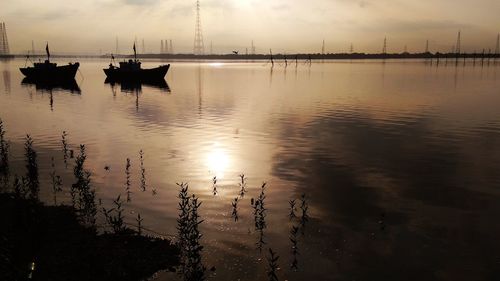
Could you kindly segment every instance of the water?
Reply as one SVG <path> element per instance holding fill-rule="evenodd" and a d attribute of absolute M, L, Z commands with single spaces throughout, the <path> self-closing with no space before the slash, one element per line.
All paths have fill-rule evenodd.
<path fill-rule="evenodd" d="M 125 205 L 129 224 L 140 212 L 145 227 L 162 234 L 175 234 L 178 182 L 189 182 L 190 191 L 200 197 L 205 266 L 216 270 L 207 272 L 211 280 L 266 280 L 268 247 L 279 253 L 280 280 L 491 280 L 500 278 L 500 223 L 500 176 L 498 172 L 500 159 L 500 64 L 480 65 L 429 64 L 422 61 L 342 61 L 274 67 L 260 63 L 173 63 L 166 79 L 168 86 L 143 85 L 140 90 L 105 83 L 103 69 L 108 61 L 83 60 L 76 78 L 80 91 L 36 89 L 35 85 L 23 85 L 19 68 L 25 61 L 15 60 L 0 63 L 0 112 L 13 148 L 13 161 L 21 174 L 24 134 L 31 133 L 41 158 L 42 196 L 48 204 L 52 202 L 49 185 L 50 157 L 54 155 L 59 173 L 63 175 L 65 193 L 60 198 L 68 201 L 67 189 L 72 182 L 71 167 L 64 168 L 60 141 L 62 132 L 67 130 L 71 150 L 81 143 L 87 146 L 88 164 L 99 197 L 107 206 L 119 193 L 124 194 L 126 157 L 132 161 L 132 202 Z M 298 220 L 288 220 L 289 200 L 298 199 L 303 193 L 307 197 L 309 220 L 298 235 L 298 270 L 292 270 L 292 245 L 289 239 L 291 226 L 299 224 Z M 258 250 L 259 233 L 255 229 L 251 198 L 257 198 L 262 182 L 267 182 L 265 203 L 267 211 L 263 250 Z M 239 195 L 239 176 L 243 172 L 247 180 L 247 192 L 238 205 L 239 221 L 233 221 L 231 201 Z M 148 191 L 140 192 L 139 152 L 143 149 Z M 172 280 L 176 274 L 159 273 L 158 280 Z M 212 195 L 212 178 L 217 177 L 217 196 Z M 155 67 L 161 61 L 145 61 L 144 67 Z"/>

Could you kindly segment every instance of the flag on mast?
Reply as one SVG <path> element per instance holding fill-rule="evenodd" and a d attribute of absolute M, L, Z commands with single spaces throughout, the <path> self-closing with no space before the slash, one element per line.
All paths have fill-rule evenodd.
<path fill-rule="evenodd" d="M 50 55 L 48 43 L 46 45 L 46 52 L 49 59 L 50 57 Z"/>

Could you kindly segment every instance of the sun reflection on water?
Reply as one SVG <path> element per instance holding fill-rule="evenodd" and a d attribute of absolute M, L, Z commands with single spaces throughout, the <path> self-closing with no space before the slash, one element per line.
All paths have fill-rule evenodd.
<path fill-rule="evenodd" d="M 227 169 L 230 163 L 230 159 L 228 153 L 225 149 L 221 148 L 219 144 L 214 144 L 208 152 L 206 156 L 206 164 L 209 170 L 212 174 L 218 178 L 224 178 L 224 173 Z"/>

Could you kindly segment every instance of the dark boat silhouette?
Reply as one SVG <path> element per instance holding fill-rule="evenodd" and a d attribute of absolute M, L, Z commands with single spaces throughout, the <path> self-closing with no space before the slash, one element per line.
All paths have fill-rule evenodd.
<path fill-rule="evenodd" d="M 36 80 L 41 80 L 50 81 L 74 79 L 74 78 L 79 67 L 79 63 L 70 63 L 67 65 L 59 66 L 55 63 L 50 63 L 50 54 L 49 49 L 47 43 L 46 49 L 47 55 L 47 59 L 43 62 L 38 63 L 34 63 L 33 67 L 28 67 L 20 68 L 20 71 L 28 78 Z"/>
<path fill-rule="evenodd" d="M 134 43 L 133 49 L 134 51 L 134 60 L 131 59 L 123 62 L 119 62 L 119 67 L 114 66 L 111 62 L 108 69 L 103 69 L 108 79 L 116 81 L 155 81 L 163 79 L 169 70 L 170 64 L 160 66 L 155 68 L 149 69 L 141 69 L 141 62 L 137 60 L 136 48 Z M 112 61 L 114 61 L 114 57 L 112 55 Z"/>

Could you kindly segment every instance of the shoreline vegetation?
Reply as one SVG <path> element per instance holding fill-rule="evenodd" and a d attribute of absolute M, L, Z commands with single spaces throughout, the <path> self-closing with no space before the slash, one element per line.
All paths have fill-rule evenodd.
<path fill-rule="evenodd" d="M 10 143 L 6 140 L 4 125 L 0 118 L 0 280 L 128 280 L 144 280 L 161 270 L 176 271 L 180 263 L 181 251 L 177 242 L 161 235 L 153 236 L 144 234 L 143 220 L 139 213 L 136 220 L 137 226 L 125 223 L 123 214 L 124 209 L 119 195 L 113 202 L 113 208 L 107 209 L 102 205 L 101 200 L 96 201 L 96 194 L 91 181 L 92 173 L 85 169 L 85 146 L 81 145 L 77 156 L 73 157 L 73 151 L 68 149 L 67 133 L 63 131 L 62 142 L 65 165 L 69 157 L 74 159 L 73 172 L 75 179 L 68 191 L 71 197 L 71 205 L 57 204 L 57 194 L 63 191 L 63 184 L 60 176 L 56 174 L 53 156 L 51 160 L 52 170 L 51 174 L 54 205 L 45 205 L 39 198 L 40 186 L 37 153 L 33 146 L 34 142 L 30 135 L 26 136 L 24 147 L 26 168 L 25 175 L 17 176 L 18 170 L 13 177 L 9 165 L 9 155 Z M 101 212 L 104 217 L 104 225 L 96 223 Z"/>
<path fill-rule="evenodd" d="M 382 59 L 457 59 L 455 60 L 464 59 L 483 60 L 496 59 L 500 58 L 500 54 L 496 54 L 489 51 L 480 51 L 482 52 L 466 53 L 442 53 L 438 52 L 434 53 L 429 52 L 417 53 L 410 53 L 406 52 L 400 53 L 360 53 L 356 52 L 352 53 L 295 53 L 285 54 L 281 53 L 273 54 L 209 54 L 202 55 L 186 54 L 179 53 L 177 54 L 161 54 L 155 53 L 137 54 L 137 59 L 154 59 L 177 60 L 245 60 L 289 60 L 290 64 L 297 60 L 359 60 Z M 98 55 L 96 54 L 51 54 L 51 58 L 102 58 L 109 59 L 111 54 Z M 26 58 L 26 54 L 13 54 L 9 55 L 0 55 L 1 59 L 22 58 Z M 116 59 L 134 59 L 134 54 L 112 54 Z M 47 56 L 44 54 L 31 54 L 30 58 L 37 59 L 35 58 L 43 59 Z"/>

